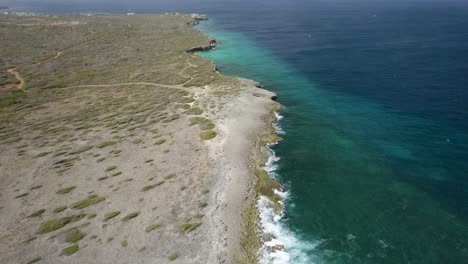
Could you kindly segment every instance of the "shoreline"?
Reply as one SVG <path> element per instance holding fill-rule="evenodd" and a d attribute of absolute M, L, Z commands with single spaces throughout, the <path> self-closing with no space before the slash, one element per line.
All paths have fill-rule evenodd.
<path fill-rule="evenodd" d="M 281 246 L 277 245 L 272 247 L 265 244 L 271 239 L 272 233 L 267 233 L 262 225 L 260 202 L 262 199 L 270 202 L 269 206 L 278 214 L 282 210 L 281 197 L 278 197 L 274 190 L 281 190 L 282 186 L 272 178 L 264 168 L 270 158 L 269 154 L 272 150 L 268 146 L 278 144 L 281 139 L 278 135 L 274 124 L 278 121 L 277 111 L 282 110 L 282 105 L 276 102 L 277 94 L 262 88 L 261 84 L 253 80 L 236 77 L 248 86 L 238 98 L 242 103 L 242 107 L 249 108 L 236 113 L 236 119 L 227 121 L 228 124 L 224 124 L 227 131 L 235 131 L 231 139 L 226 139 L 224 152 L 218 149 L 213 153 L 224 153 L 222 163 L 225 167 L 221 170 L 225 176 L 221 181 L 220 192 L 224 198 L 217 204 L 223 208 L 222 221 L 227 235 L 224 239 L 224 244 L 227 248 L 226 259 L 230 261 L 234 260 L 243 263 L 261 263 L 260 253 L 282 251 Z M 244 145 L 241 152 L 235 153 L 230 151 L 230 145 Z M 271 193 L 266 194 L 258 190 L 265 184 Z M 196 51 L 209 51 L 213 50 L 208 47 L 195 47 Z M 249 127 L 239 128 L 239 120 L 244 120 L 243 125 L 250 121 Z M 210 41 L 214 39 L 202 31 L 195 29 L 206 35 Z M 196 19 L 192 26 L 198 25 L 200 21 Z M 243 164 L 236 164 L 238 160 L 243 160 Z M 265 173 L 269 178 L 261 180 Z M 236 187 L 227 188 L 228 183 Z M 245 153 L 250 153 L 247 159 Z M 212 62 L 216 71 L 216 64 Z M 243 214 L 239 217 L 238 211 Z M 245 202 L 237 202 L 243 199 Z M 243 251 L 242 255 L 238 254 Z"/>
<path fill-rule="evenodd" d="M 242 105 L 242 110 L 238 111 L 235 106 L 231 111 L 231 116 L 224 120 L 221 125 L 225 136 L 223 142 L 214 153 L 214 157 L 221 152 L 220 174 L 225 176 L 221 180 L 221 204 L 223 204 L 222 217 L 222 223 L 227 226 L 227 259 L 231 261 L 235 259 L 251 258 L 249 251 L 257 251 L 256 246 L 247 249 L 244 245 L 246 238 L 253 235 L 248 232 L 256 234 L 258 230 L 249 230 L 249 226 L 258 226 L 258 218 L 252 223 L 246 222 L 244 215 L 251 205 L 252 200 L 256 201 L 258 195 L 256 189 L 259 181 L 255 172 L 255 154 L 262 151 L 258 144 L 260 136 L 270 129 L 272 117 L 274 116 L 274 110 L 280 108 L 279 104 L 270 99 L 276 95 L 269 91 L 255 87 L 255 81 L 245 80 L 242 81 L 249 84 L 233 104 Z M 238 254 L 244 250 L 244 254 Z M 256 217 L 260 216 L 257 211 Z"/>

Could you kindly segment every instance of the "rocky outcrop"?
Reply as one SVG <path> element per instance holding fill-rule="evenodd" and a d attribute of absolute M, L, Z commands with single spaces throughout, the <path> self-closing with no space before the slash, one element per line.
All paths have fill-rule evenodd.
<path fill-rule="evenodd" d="M 217 47 L 217 43 L 216 40 L 212 39 L 210 42 L 208 46 L 200 46 L 191 48 L 185 51 L 188 53 L 191 53 L 207 51 L 214 49 Z"/>
<path fill-rule="evenodd" d="M 208 20 L 208 16 L 206 15 L 195 14 L 191 14 L 192 19 L 193 17 L 192 26 L 197 25 L 201 22 L 200 21 L 204 20 Z"/>

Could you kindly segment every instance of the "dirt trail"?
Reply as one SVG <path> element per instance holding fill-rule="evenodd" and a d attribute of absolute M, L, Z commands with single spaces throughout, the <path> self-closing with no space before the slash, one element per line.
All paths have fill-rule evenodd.
<path fill-rule="evenodd" d="M 16 79 L 21 83 L 17 84 L 8 84 L 1 86 L 0 87 L 0 91 L 5 90 L 14 89 L 18 89 L 23 90 L 24 86 L 27 83 L 17 70 L 17 68 L 11 68 L 7 70 L 7 72 L 14 75 Z M 57 52 L 55 53 L 57 54 L 50 58 L 40 62 L 36 63 L 37 65 L 41 65 L 57 59 L 62 56 L 65 51 L 82 46 L 89 44 L 100 39 L 116 33 L 113 33 L 102 37 L 90 40 L 79 44 L 65 49 Z M 124 31 L 124 28 L 123 30 L 120 31 Z"/>
<path fill-rule="evenodd" d="M 65 51 L 58 51 L 54 57 L 47 59 L 41 62 L 37 63 L 39 65 L 44 64 L 51 61 L 58 59 L 64 52 Z"/>
<path fill-rule="evenodd" d="M 19 82 L 19 83 L 11 84 L 3 85 L 5 86 L 0 86 L 0 90 L 17 89 L 23 90 L 24 86 L 26 82 L 24 79 L 17 70 L 17 68 L 11 68 L 7 70 L 7 72 L 14 75 L 15 77 Z"/>

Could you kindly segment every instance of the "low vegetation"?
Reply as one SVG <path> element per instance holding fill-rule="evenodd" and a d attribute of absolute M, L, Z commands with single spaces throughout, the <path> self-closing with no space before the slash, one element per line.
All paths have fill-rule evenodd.
<path fill-rule="evenodd" d="M 106 213 L 103 219 L 104 222 L 106 222 L 111 219 L 117 216 L 122 212 L 118 211 L 114 211 L 112 212 Z"/>
<path fill-rule="evenodd" d="M 177 259 L 178 255 L 175 253 L 173 253 L 168 256 L 168 260 L 173 261 Z"/>
<path fill-rule="evenodd" d="M 68 187 L 61 189 L 57 191 L 56 190 L 56 194 L 63 195 L 63 194 L 67 194 L 76 188 L 76 186 L 71 186 L 69 187 Z"/>
<path fill-rule="evenodd" d="M 103 142 L 97 145 L 98 148 L 103 148 L 117 144 L 117 142 L 113 141 L 107 141 Z"/>
<path fill-rule="evenodd" d="M 216 132 L 212 130 L 208 130 L 208 131 L 201 132 L 199 135 L 200 139 L 205 140 L 209 140 L 215 138 L 217 134 Z"/>
<path fill-rule="evenodd" d="M 122 220 L 123 221 L 128 221 L 136 217 L 141 213 L 139 212 L 133 212 L 125 216 Z"/>
<path fill-rule="evenodd" d="M 183 233 L 189 233 L 193 231 L 198 228 L 201 224 L 202 223 L 185 223 L 181 225 L 180 224 L 179 228 L 182 234 Z"/>
<path fill-rule="evenodd" d="M 76 243 L 82 239 L 86 236 L 86 234 L 82 232 L 78 229 L 72 229 L 66 232 L 65 242 L 72 243 Z"/>
<path fill-rule="evenodd" d="M 72 209 L 83 209 L 92 205 L 97 204 L 105 200 L 105 198 L 103 197 L 99 197 L 95 195 L 92 195 L 87 198 L 83 200 L 71 204 L 68 206 Z"/>
<path fill-rule="evenodd" d="M 38 217 L 42 216 L 42 215 L 45 211 L 45 209 L 40 209 L 42 210 L 39 210 L 35 212 L 28 216 L 28 218 L 34 217 Z"/>
<path fill-rule="evenodd" d="M 68 224 L 79 221 L 80 220 L 87 216 L 84 214 L 78 214 L 76 215 L 72 215 L 68 216 L 58 219 L 52 219 L 42 223 L 38 231 L 39 234 L 43 234 L 51 232 L 59 229 L 62 228 Z"/>
<path fill-rule="evenodd" d="M 54 213 L 58 213 L 63 211 L 67 209 L 69 207 L 67 206 L 58 206 L 60 207 L 56 207 L 53 211 Z"/>
<path fill-rule="evenodd" d="M 153 224 L 149 226 L 145 229 L 145 232 L 149 233 L 156 229 L 157 229 L 162 225 L 158 224 Z"/>
<path fill-rule="evenodd" d="M 62 255 L 68 255 L 66 256 L 72 255 L 78 251 L 79 249 L 79 248 L 78 244 L 73 244 L 75 245 L 72 245 L 63 249 L 62 251 Z"/>

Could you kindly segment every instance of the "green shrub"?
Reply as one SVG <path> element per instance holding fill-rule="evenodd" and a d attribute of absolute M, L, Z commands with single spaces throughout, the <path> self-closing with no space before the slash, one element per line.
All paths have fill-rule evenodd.
<path fill-rule="evenodd" d="M 115 211 L 113 212 L 112 212 L 105 214 L 103 221 L 106 222 L 111 219 L 117 216 L 122 212 L 119 211 Z"/>
<path fill-rule="evenodd" d="M 73 245 L 68 247 L 67 247 L 62 250 L 62 254 L 65 255 L 71 255 L 75 253 L 79 250 L 79 246 L 76 244 Z"/>
<path fill-rule="evenodd" d="M 214 136 L 215 138 L 217 134 L 216 132 L 212 130 L 208 130 L 208 131 L 201 132 L 199 135 L 200 139 L 205 140 L 209 140 L 214 138 Z"/>
<path fill-rule="evenodd" d="M 122 220 L 123 221 L 128 221 L 136 217 L 141 213 L 139 212 L 134 212 L 132 213 L 131 213 L 125 216 Z"/>

